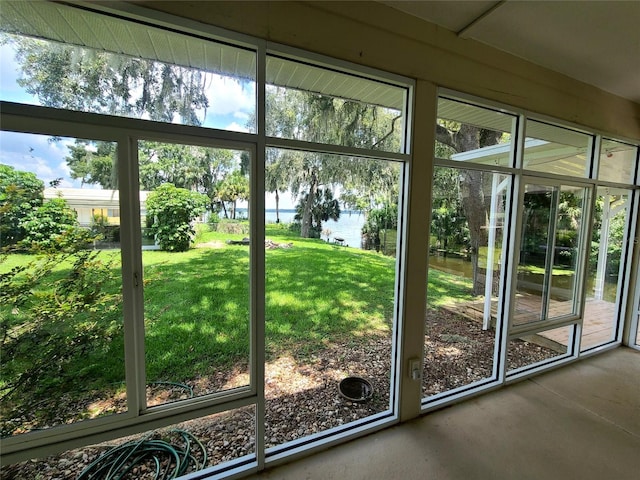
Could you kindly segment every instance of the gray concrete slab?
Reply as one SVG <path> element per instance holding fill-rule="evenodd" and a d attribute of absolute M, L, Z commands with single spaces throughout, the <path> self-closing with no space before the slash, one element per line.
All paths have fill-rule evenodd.
<path fill-rule="evenodd" d="M 255 480 L 386 479 L 436 479 L 440 480 L 477 479 L 552 480 L 556 479 L 605 480 L 640 480 L 640 436 L 637 429 L 640 413 L 639 377 L 640 352 L 624 348 L 614 350 L 429 414 L 417 419 L 250 477 Z"/>

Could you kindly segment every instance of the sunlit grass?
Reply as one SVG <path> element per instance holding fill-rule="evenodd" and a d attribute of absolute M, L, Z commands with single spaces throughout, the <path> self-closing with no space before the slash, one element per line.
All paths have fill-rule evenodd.
<path fill-rule="evenodd" d="M 235 363 L 248 364 L 250 352 L 250 301 L 249 246 L 226 244 L 227 240 L 240 240 L 244 235 L 232 235 L 215 232 L 200 233 L 201 246 L 182 253 L 143 251 L 145 355 L 147 381 L 185 381 L 231 368 Z M 300 238 L 282 225 L 267 225 L 266 238 L 281 244 L 293 244 L 290 248 L 266 250 L 265 331 L 267 356 L 304 355 L 332 344 L 391 334 L 394 313 L 396 260 L 377 253 L 342 247 L 320 240 Z M 91 378 L 82 379 L 88 383 L 105 384 L 100 372 L 123 371 L 124 352 L 106 348 L 91 354 L 92 368 L 87 368 L 87 357 L 74 359 L 70 368 L 72 373 L 91 372 Z M 461 277 L 434 271 L 430 276 L 429 300 L 440 304 L 469 295 L 471 283 Z M 28 255 L 12 255 L 2 266 L 3 271 L 30 260 Z M 99 256 L 116 259 L 119 271 L 119 251 L 102 251 Z M 60 264 L 56 271 L 63 272 L 69 265 Z M 121 346 L 125 343 L 123 338 L 114 343 Z M 122 285 L 111 285 L 111 288 L 120 289 Z"/>

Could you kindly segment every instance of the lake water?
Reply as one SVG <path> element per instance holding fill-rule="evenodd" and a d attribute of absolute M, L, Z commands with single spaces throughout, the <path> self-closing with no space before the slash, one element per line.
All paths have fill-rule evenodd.
<path fill-rule="evenodd" d="M 343 211 L 340 216 L 338 221 L 330 220 L 322 223 L 322 227 L 323 231 L 330 230 L 329 238 L 332 243 L 335 238 L 343 238 L 346 245 L 356 248 L 361 248 L 361 230 L 364 223 L 364 215 L 356 212 Z M 284 210 L 280 209 L 279 213 L 280 223 L 292 223 L 294 220 L 295 210 Z M 276 223 L 276 211 L 269 209 L 265 211 L 265 223 Z M 324 233 L 321 238 L 326 241 L 327 237 Z"/>

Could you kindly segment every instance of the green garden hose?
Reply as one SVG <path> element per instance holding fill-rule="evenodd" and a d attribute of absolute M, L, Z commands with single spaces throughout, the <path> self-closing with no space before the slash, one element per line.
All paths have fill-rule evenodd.
<path fill-rule="evenodd" d="M 165 439 L 158 439 L 147 436 L 139 440 L 130 441 L 111 449 L 100 456 L 83 470 L 76 480 L 123 480 L 135 471 L 135 475 L 128 478 L 139 478 L 142 467 L 149 468 L 150 464 L 155 466 L 154 480 L 163 480 L 174 479 L 187 473 L 203 469 L 207 462 L 207 452 L 203 444 L 189 432 L 182 430 L 172 430 L 168 433 L 178 437 L 180 446 Z"/>

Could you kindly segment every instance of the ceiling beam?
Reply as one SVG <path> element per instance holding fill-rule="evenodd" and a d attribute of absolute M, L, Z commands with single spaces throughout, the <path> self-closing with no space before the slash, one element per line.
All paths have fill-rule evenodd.
<path fill-rule="evenodd" d="M 491 14 L 500 7 L 506 3 L 506 0 L 498 1 L 484 12 L 474 19 L 464 27 L 457 32 L 456 33 L 458 37 L 463 38 L 469 38 L 470 35 L 468 33 L 475 25 L 485 18 Z"/>

